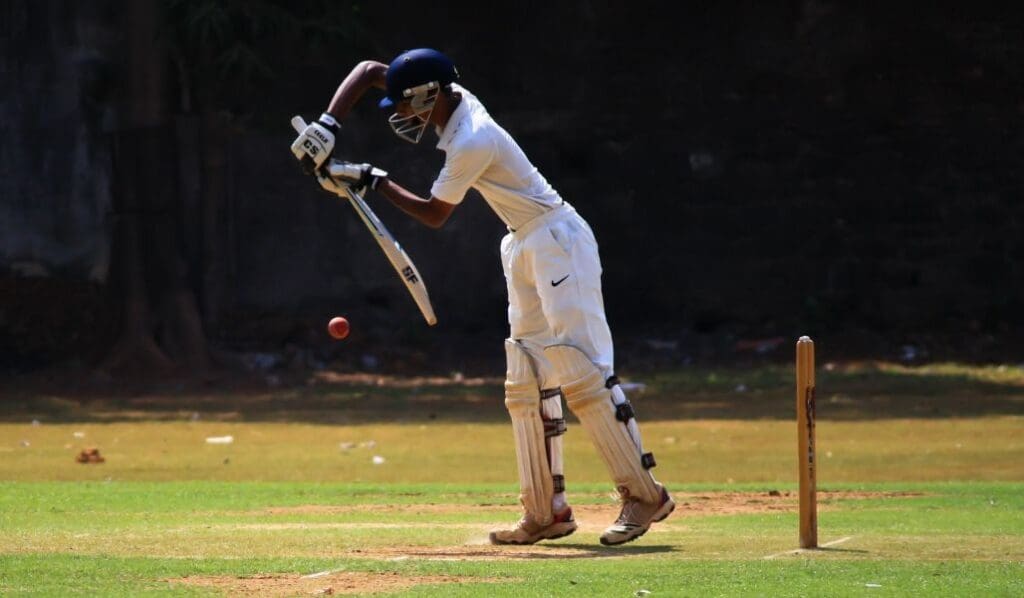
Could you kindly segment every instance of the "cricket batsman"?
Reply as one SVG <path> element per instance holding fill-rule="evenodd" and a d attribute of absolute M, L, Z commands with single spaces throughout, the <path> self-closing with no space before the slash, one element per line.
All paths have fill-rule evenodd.
<path fill-rule="evenodd" d="M 459 74 L 449 57 L 433 49 L 421 48 L 403 52 L 387 64 L 369 60 L 358 63 L 337 89 L 326 111 L 297 136 L 291 150 L 313 175 L 331 160 L 334 179 L 355 189 L 373 189 L 409 215 L 430 227 L 440 228 L 473 187 L 509 229 L 501 243 L 501 258 L 508 291 L 509 338 L 504 341 L 507 361 L 505 401 L 512 423 L 524 515 L 514 527 L 490 533 L 492 544 L 529 544 L 570 535 L 578 528 L 565 495 L 561 437 L 566 430 L 561 397 L 582 424 L 608 468 L 621 501 L 620 517 L 599 538 L 603 545 L 617 545 L 634 540 L 671 513 L 675 505 L 666 488 L 650 474 L 655 462 L 652 453 L 644 451 L 634 412 L 615 375 L 612 338 L 604 311 L 598 245 L 588 224 L 531 163 L 514 139 L 492 118 L 478 98 L 457 82 Z M 411 192 L 371 165 L 332 160 L 335 143 L 354 105 L 371 88 L 384 89 L 385 97 L 379 102 L 395 135 L 417 144 L 430 126 L 438 136 L 437 148 L 445 153 L 445 163 L 426 198 Z"/>

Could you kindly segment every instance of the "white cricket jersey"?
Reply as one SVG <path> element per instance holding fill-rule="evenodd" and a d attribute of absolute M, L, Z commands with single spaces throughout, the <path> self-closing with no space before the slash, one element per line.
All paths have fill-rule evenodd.
<path fill-rule="evenodd" d="M 450 204 L 459 204 L 471 186 L 479 192 L 502 221 L 511 229 L 517 229 L 532 219 L 564 203 L 559 195 L 528 159 L 522 150 L 509 134 L 491 118 L 480 101 L 463 87 L 452 83 L 453 90 L 461 93 L 462 99 L 439 135 L 437 147 L 446 153 L 445 164 L 431 188 L 431 195 Z"/>

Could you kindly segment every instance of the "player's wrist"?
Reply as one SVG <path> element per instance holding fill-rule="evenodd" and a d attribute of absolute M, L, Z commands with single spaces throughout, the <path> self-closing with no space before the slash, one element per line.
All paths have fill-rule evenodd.
<path fill-rule="evenodd" d="M 384 180 L 387 178 L 388 174 L 385 170 L 373 167 L 370 163 L 363 163 L 360 170 L 362 170 L 360 184 L 367 187 L 372 190 L 376 191 Z"/>
<path fill-rule="evenodd" d="M 328 112 L 324 112 L 318 120 L 320 123 L 329 129 L 334 133 L 336 133 L 341 130 L 341 125 L 333 115 Z"/>

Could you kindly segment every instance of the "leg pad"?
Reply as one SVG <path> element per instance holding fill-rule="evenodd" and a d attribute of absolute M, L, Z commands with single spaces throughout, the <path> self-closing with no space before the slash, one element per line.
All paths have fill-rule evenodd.
<path fill-rule="evenodd" d="M 558 345 L 545 348 L 545 356 L 550 360 L 559 380 L 568 405 L 579 420 L 601 455 L 619 491 L 629 497 L 638 499 L 644 502 L 655 502 L 660 500 L 660 492 L 643 462 L 642 457 L 627 428 L 617 416 L 618 412 L 611 397 L 611 392 L 605 385 L 605 380 L 597 368 L 582 351 L 570 345 Z"/>
<path fill-rule="evenodd" d="M 507 340 L 505 345 L 508 369 L 505 384 L 505 404 L 512 420 L 520 483 L 520 499 L 526 511 L 541 525 L 547 525 L 552 519 L 553 480 L 548 460 L 545 424 L 541 416 L 541 396 L 532 360 L 519 343 Z"/>

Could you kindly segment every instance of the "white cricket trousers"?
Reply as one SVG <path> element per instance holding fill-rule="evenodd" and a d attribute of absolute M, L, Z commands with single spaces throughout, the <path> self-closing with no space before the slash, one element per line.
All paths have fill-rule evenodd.
<path fill-rule="evenodd" d="M 537 217 L 505 236 L 501 244 L 501 257 L 508 290 L 508 315 L 511 339 L 521 342 L 537 365 L 540 388 L 554 388 L 551 366 L 543 356 L 544 347 L 557 344 L 573 345 L 583 351 L 599 369 L 606 379 L 614 373 L 614 360 L 612 339 L 605 313 L 600 279 L 602 272 L 597 243 L 590 227 L 571 205 L 564 203 L 549 212 Z"/>

